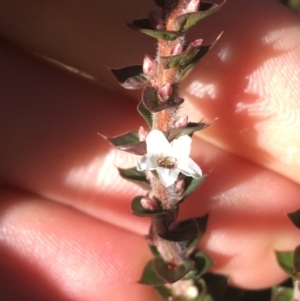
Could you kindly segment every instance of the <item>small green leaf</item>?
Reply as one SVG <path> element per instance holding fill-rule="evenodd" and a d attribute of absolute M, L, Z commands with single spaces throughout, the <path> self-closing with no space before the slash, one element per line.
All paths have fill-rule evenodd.
<path fill-rule="evenodd" d="M 185 275 L 182 279 L 183 280 L 192 280 L 196 278 L 197 276 L 198 275 L 196 270 L 194 269 L 193 269 Z"/>
<path fill-rule="evenodd" d="M 142 217 L 150 217 L 166 215 L 170 212 L 168 211 L 164 211 L 160 208 L 159 207 L 155 210 L 148 210 L 144 209 L 141 203 L 141 199 L 145 197 L 143 196 L 137 196 L 132 200 L 131 205 L 131 210 L 132 214 Z"/>
<path fill-rule="evenodd" d="M 140 32 L 160 40 L 173 40 L 177 38 L 177 37 L 181 35 L 181 33 L 176 31 L 156 30 L 152 28 L 150 23 L 148 19 L 137 19 L 127 24 L 129 27 Z"/>
<path fill-rule="evenodd" d="M 280 266 L 288 275 L 293 276 L 293 252 L 283 252 L 275 251 L 276 257 L 277 260 Z"/>
<path fill-rule="evenodd" d="M 213 261 L 205 252 L 201 251 L 198 251 L 194 254 L 193 254 L 192 258 L 195 262 L 195 268 L 197 271 L 197 275 L 201 276 L 203 274 L 213 265 Z"/>
<path fill-rule="evenodd" d="M 294 272 L 300 273 L 300 246 L 297 246 L 295 250 L 294 249 L 293 260 L 293 264 Z"/>
<path fill-rule="evenodd" d="M 201 238 L 197 237 L 195 238 L 194 238 L 191 240 L 187 242 L 186 247 L 187 251 L 185 252 L 188 254 L 192 253 L 196 248 L 200 240 L 200 239 Z"/>
<path fill-rule="evenodd" d="M 165 69 L 183 66 L 187 66 L 193 59 L 197 54 L 199 50 L 197 49 L 192 50 L 188 48 L 188 49 L 180 54 L 171 56 L 163 57 L 160 58 L 162 64 L 164 68 Z"/>
<path fill-rule="evenodd" d="M 176 266 L 164 261 L 161 257 L 157 257 L 152 260 L 154 269 L 157 274 L 161 278 L 168 283 L 173 283 L 181 279 L 189 272 L 193 269 L 194 265 L 194 261 L 190 260 L 187 260 L 183 262 L 183 264 Z"/>
<path fill-rule="evenodd" d="M 205 298 L 201 300 L 204 301 L 213 301 L 216 299 L 212 299 L 214 298 L 210 295 L 208 294 L 204 297 Z"/>
<path fill-rule="evenodd" d="M 179 201 L 178 204 L 181 203 L 191 195 L 199 186 L 203 183 L 207 176 L 205 173 L 200 179 L 190 177 L 186 177 L 184 178 L 185 184 L 185 189 L 181 196 Z"/>
<path fill-rule="evenodd" d="M 143 189 L 148 190 L 152 189 L 151 188 L 150 183 L 147 179 L 144 171 L 139 171 L 134 167 L 132 168 L 125 169 L 119 168 L 118 169 L 119 173 L 121 177 L 137 185 Z"/>
<path fill-rule="evenodd" d="M 196 297 L 196 301 L 206 301 L 205 297 L 207 296 L 207 287 L 205 282 L 202 278 L 198 278 L 200 279 L 197 279 L 196 284 L 199 290 L 199 294 L 197 298 Z M 208 299 L 207 301 L 209 301 Z"/>
<path fill-rule="evenodd" d="M 185 127 L 180 127 L 169 130 L 168 139 L 170 141 L 171 141 L 178 138 L 183 135 L 187 135 L 191 136 L 194 132 L 202 130 L 208 127 L 211 124 L 203 123 L 195 123 L 189 122 L 187 126 Z"/>
<path fill-rule="evenodd" d="M 135 131 L 131 131 L 115 137 L 109 138 L 102 136 L 102 137 L 106 138 L 108 141 L 118 149 L 124 151 L 138 155 L 142 155 L 146 154 L 146 142 L 144 141 L 140 142 L 139 139 L 138 133 Z"/>
<path fill-rule="evenodd" d="M 144 105 L 149 111 L 154 112 L 154 110 L 155 108 L 160 106 L 156 89 L 154 87 L 148 86 L 143 90 L 142 96 L 142 100 Z M 162 110 L 164 109 L 165 105 L 165 104 L 162 105 Z"/>
<path fill-rule="evenodd" d="M 200 59 L 204 57 L 209 50 L 214 46 L 221 36 L 223 34 L 221 33 L 212 44 L 204 46 L 201 46 L 200 50 L 189 64 L 181 68 L 180 77 L 180 81 L 181 81 L 187 78 L 187 77 L 200 60 Z"/>
<path fill-rule="evenodd" d="M 293 298 L 293 289 L 291 288 L 286 288 L 280 287 L 282 288 L 277 288 L 276 291 L 277 291 L 273 296 L 271 300 L 272 301 L 291 301 Z"/>
<path fill-rule="evenodd" d="M 142 276 L 138 283 L 155 286 L 160 286 L 166 283 L 166 282 L 161 279 L 157 274 L 153 266 L 153 260 L 149 261 L 144 270 L 142 274 Z"/>
<path fill-rule="evenodd" d="M 295 226 L 300 229 L 300 209 L 292 213 L 288 214 L 288 216 Z"/>
<path fill-rule="evenodd" d="M 220 296 L 222 296 L 226 290 L 228 286 L 228 277 L 227 277 L 223 275 L 212 273 L 206 273 L 202 277 L 206 284 L 207 292 L 207 296 L 205 300 L 218 300 Z"/>
<path fill-rule="evenodd" d="M 175 20 L 175 26 L 178 31 L 184 31 L 190 28 L 200 21 L 201 20 L 214 13 L 218 10 L 225 4 L 226 0 L 224 0 L 221 4 L 217 5 L 218 4 L 209 5 L 210 7 L 208 10 L 189 13 L 178 16 Z M 200 8 L 201 10 L 201 6 L 200 4 Z M 202 0 L 201 3 L 202 5 Z"/>
<path fill-rule="evenodd" d="M 155 113 L 172 107 L 181 105 L 183 103 L 184 99 L 180 98 L 178 98 L 174 100 L 170 99 L 171 100 L 165 103 L 160 103 L 158 98 L 156 89 L 155 88 L 151 86 L 147 86 L 143 91 L 142 96 L 142 100 L 146 108 L 150 111 Z"/>
<path fill-rule="evenodd" d="M 171 224 L 170 228 L 168 233 L 159 233 L 159 235 L 163 238 L 167 240 L 178 242 L 187 241 L 189 241 L 197 237 L 201 238 L 205 232 L 207 224 L 208 215 L 203 216 L 203 217 L 187 219 L 179 222 L 175 222 Z"/>
<path fill-rule="evenodd" d="M 193 270 L 188 273 L 184 278 L 184 280 L 186 280 L 198 278 L 206 272 L 212 266 L 213 262 L 211 258 L 205 253 L 202 251 L 197 251 L 189 257 L 196 262 Z"/>
<path fill-rule="evenodd" d="M 153 209 L 153 210 L 148 209 L 148 210 L 143 207 L 140 200 L 146 196 L 139 196 L 141 195 L 137 196 L 131 201 L 131 211 L 134 215 L 142 217 L 153 217 L 162 218 L 162 216 L 172 214 L 170 210 L 163 210 L 159 207 L 159 203 L 156 204 L 158 205 L 157 209 Z"/>
<path fill-rule="evenodd" d="M 152 113 L 147 109 L 142 101 L 140 101 L 137 107 L 138 112 L 141 114 L 151 129 L 152 125 Z"/>
<path fill-rule="evenodd" d="M 154 245 L 150 245 L 149 243 L 148 247 L 149 246 L 151 253 L 155 256 L 160 256 L 160 254 L 156 246 Z"/>
<path fill-rule="evenodd" d="M 124 88 L 134 90 L 143 88 L 148 83 L 148 79 L 144 76 L 142 66 L 138 65 L 133 65 L 135 66 L 130 66 L 118 69 L 111 69 L 112 72 L 115 76 L 119 82 Z"/>
<path fill-rule="evenodd" d="M 284 288 L 286 287 L 278 286 L 273 286 L 271 290 L 273 291 L 271 291 L 272 293 L 272 297 L 274 297 L 278 292 Z"/>
<path fill-rule="evenodd" d="M 172 293 L 171 290 L 164 286 L 155 286 L 155 289 L 160 295 L 161 296 L 165 299 L 169 300 L 170 297 L 172 297 Z"/>

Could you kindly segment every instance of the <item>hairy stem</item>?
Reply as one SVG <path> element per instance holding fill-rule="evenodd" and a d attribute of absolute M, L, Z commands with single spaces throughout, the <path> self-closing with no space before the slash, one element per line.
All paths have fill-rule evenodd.
<path fill-rule="evenodd" d="M 153 218 L 152 225 L 152 235 L 156 246 L 163 259 L 173 265 L 181 265 L 186 258 L 185 251 L 181 243 L 166 240 L 162 238 L 160 234 L 168 231 L 169 226 L 176 220 L 177 214 L 177 210 L 176 203 L 177 199 L 176 190 L 176 183 L 169 187 L 165 187 L 158 178 L 153 177 L 151 183 L 152 190 L 149 197 L 157 199 L 164 210 L 173 210 L 174 214 L 168 215 L 168 218 Z M 159 40 L 158 47 L 158 51 L 156 59 L 157 65 L 156 76 L 153 85 L 159 89 L 168 83 L 172 85 L 172 90 L 171 101 L 177 99 L 179 67 L 164 69 L 160 58 L 173 55 L 182 50 L 184 42 L 184 37 L 182 36 L 172 41 Z M 173 128 L 177 117 L 178 107 L 173 107 L 153 114 L 153 124 L 152 129 L 156 129 L 165 132 Z M 175 30 L 174 25 L 174 20 L 182 11 L 185 0 L 170 0 L 166 2 L 165 13 L 165 20 L 166 30 Z M 193 284 L 191 280 L 180 280 L 168 286 L 173 290 L 173 301 L 186 300 L 186 294 L 188 290 Z"/>

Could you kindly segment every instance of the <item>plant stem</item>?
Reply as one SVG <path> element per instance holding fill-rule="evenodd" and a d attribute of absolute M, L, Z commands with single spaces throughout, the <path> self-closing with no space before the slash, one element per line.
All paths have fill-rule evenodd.
<path fill-rule="evenodd" d="M 164 186 L 157 177 L 153 177 L 151 181 L 152 190 L 149 196 L 159 201 L 163 210 L 170 210 L 170 214 L 166 217 L 160 218 L 153 218 L 151 230 L 154 242 L 160 254 L 165 261 L 176 266 L 181 265 L 186 258 L 185 251 L 180 243 L 166 240 L 162 238 L 159 234 L 168 232 L 171 224 L 176 221 L 177 213 L 176 200 L 177 202 L 176 187 L 176 183 L 168 187 Z M 165 69 L 161 62 L 161 57 L 171 56 L 177 47 L 183 47 L 184 38 L 180 37 L 172 41 L 159 40 L 157 58 L 156 56 L 157 67 L 156 75 L 153 85 L 160 88 L 169 82 L 172 86 L 171 102 L 178 98 L 177 92 L 178 88 L 177 80 L 178 76 L 179 68 L 177 67 Z M 173 128 L 177 117 L 178 106 L 176 106 L 153 114 L 153 124 L 152 129 L 156 129 L 165 132 Z M 180 14 L 180 10 L 183 5 L 184 0 L 173 1 L 168 0 L 165 9 L 167 13 L 165 22 L 166 26 L 166 30 L 175 30 L 173 20 Z M 187 300 L 185 296 L 187 291 L 194 283 L 190 280 L 180 280 L 168 286 L 172 289 L 173 296 L 172 301 L 182 301 Z"/>

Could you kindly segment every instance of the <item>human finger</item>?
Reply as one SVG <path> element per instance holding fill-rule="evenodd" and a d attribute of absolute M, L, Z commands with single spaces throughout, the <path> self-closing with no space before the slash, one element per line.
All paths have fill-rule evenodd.
<path fill-rule="evenodd" d="M 119 133 L 124 127 L 137 128 L 141 121 L 135 114 L 132 118 L 133 103 L 130 99 L 95 86 L 90 83 L 7 46 L 10 54 L 5 61 L 10 68 L 3 69 L 2 83 L 12 87 L 4 91 L 1 113 L 3 125 L 1 129 L 2 153 L 0 161 L 1 179 L 5 184 L 15 186 L 61 203 L 69 205 L 111 224 L 142 234 L 148 233 L 149 221 L 132 216 L 129 212 L 129 204 L 132 197 L 143 192 L 120 178 L 114 165 L 123 166 L 135 165 L 135 158 L 115 150 L 97 135 L 97 131 L 113 133 Z M 261 287 L 276 283 L 284 277 L 277 264 L 274 255 L 274 249 L 293 248 L 297 242 L 297 231 L 292 227 L 284 213 L 297 209 L 299 186 L 274 173 L 221 150 L 199 139 L 195 139 L 193 144 L 194 150 L 192 156 L 209 176 L 205 183 L 183 206 L 182 218 L 210 213 L 208 233 L 200 246 L 216 259 L 215 271 L 230 275 L 232 284 L 254 288 Z M 263 266 L 269 277 L 257 278 L 257 271 Z M 251 258 L 252 265 L 245 270 L 244 266 L 247 258 Z M 258 235 L 253 233 L 253 223 L 257 226 Z M 105 107 L 99 99 L 106 99 Z M 26 61 L 22 60 L 19 56 L 26 56 Z M 10 64 L 10 60 L 15 63 L 13 68 Z M 121 122 L 115 123 L 115 117 Z M 19 88 L 13 90 L 14 84 Z M 274 226 L 274 219 L 278 220 Z"/>
<path fill-rule="evenodd" d="M 0 229 L 1 276 L 0 291 L 1 299 L 10 300 L 57 300 L 61 301 L 76 300 L 119 300 L 124 298 L 132 300 L 152 300 L 157 297 L 151 288 L 137 283 L 140 278 L 140 273 L 145 262 L 150 257 L 150 253 L 142 237 L 133 233 L 98 220 L 62 204 L 56 203 L 26 192 L 2 188 L 0 192 L 0 210 L 1 214 Z M 133 256 L 137 249 L 139 256 Z"/>

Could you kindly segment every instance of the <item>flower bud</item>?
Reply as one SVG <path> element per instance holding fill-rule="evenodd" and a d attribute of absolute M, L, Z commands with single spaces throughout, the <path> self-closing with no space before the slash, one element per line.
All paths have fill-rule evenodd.
<path fill-rule="evenodd" d="M 145 141 L 148 134 L 148 132 L 142 127 L 144 126 L 140 126 L 138 133 L 139 139 L 141 141 Z"/>
<path fill-rule="evenodd" d="M 166 102 L 170 97 L 172 94 L 172 87 L 170 83 L 167 83 L 159 89 L 158 94 L 159 97 L 162 102 Z"/>
<path fill-rule="evenodd" d="M 174 45 L 171 49 L 170 53 L 172 54 L 170 55 L 178 55 L 182 53 L 183 49 L 182 45 L 181 44 L 178 44 Z"/>
<path fill-rule="evenodd" d="M 159 208 L 158 203 L 154 200 L 147 197 L 143 197 L 140 202 L 141 202 L 142 207 L 146 210 L 154 211 L 155 210 Z"/>
<path fill-rule="evenodd" d="M 149 234 L 148 234 L 144 236 L 145 239 L 149 245 L 154 245 L 154 239 L 153 235 Z"/>
<path fill-rule="evenodd" d="M 175 121 L 175 125 L 173 126 L 178 127 L 186 127 L 188 123 L 188 117 L 189 116 L 185 115 L 180 117 Z"/>
<path fill-rule="evenodd" d="M 186 13 L 193 12 L 197 12 L 199 10 L 200 0 L 190 0 L 190 1 L 187 6 L 185 10 Z"/>
<path fill-rule="evenodd" d="M 156 66 L 156 64 L 152 57 L 148 55 L 145 55 L 143 62 L 143 71 L 144 75 L 150 78 L 153 78 L 155 74 Z"/>
<path fill-rule="evenodd" d="M 151 27 L 157 30 L 161 30 L 165 29 L 165 25 L 163 20 L 156 12 L 152 11 L 150 11 L 149 14 L 149 20 Z"/>
<path fill-rule="evenodd" d="M 192 49 L 197 49 L 202 45 L 203 39 L 198 39 L 193 41 L 191 47 L 192 45 Z"/>

